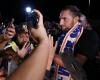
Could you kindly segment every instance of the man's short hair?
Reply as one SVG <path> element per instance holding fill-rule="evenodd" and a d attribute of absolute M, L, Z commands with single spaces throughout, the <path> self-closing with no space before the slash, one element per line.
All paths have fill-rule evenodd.
<path fill-rule="evenodd" d="M 81 12 L 80 11 L 80 10 L 77 6 L 71 5 L 67 5 L 69 6 L 65 6 L 62 10 L 62 11 L 67 10 L 71 11 L 73 16 L 77 17 L 76 16 L 80 17 Z"/>

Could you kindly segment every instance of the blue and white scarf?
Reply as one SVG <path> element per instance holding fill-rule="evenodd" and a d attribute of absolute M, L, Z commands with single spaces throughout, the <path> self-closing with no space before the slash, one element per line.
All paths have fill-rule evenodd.
<path fill-rule="evenodd" d="M 83 32 L 83 28 L 80 23 L 76 23 L 72 28 L 72 29 L 69 30 L 68 33 L 64 32 L 62 34 L 58 39 L 57 43 L 57 47 L 56 52 L 59 53 L 68 53 L 69 55 L 68 51 L 73 51 L 75 45 L 82 34 Z"/>
<path fill-rule="evenodd" d="M 59 67 L 58 70 L 58 74 L 57 72 L 56 79 L 54 80 L 70 80 L 71 76 L 70 72 L 68 71 L 63 67 Z"/>
<path fill-rule="evenodd" d="M 69 33 L 65 33 L 65 31 L 58 40 L 57 46 L 57 50 L 59 54 L 63 54 L 64 53 L 68 55 L 72 55 L 74 48 L 75 45 L 82 34 L 83 32 L 83 28 L 80 23 L 76 23 L 68 32 Z M 65 71 L 66 73 L 66 70 L 68 74 L 69 73 L 70 74 L 67 70 L 63 67 L 61 67 L 58 65 L 57 64 L 56 73 L 56 80 L 70 80 L 69 77 L 70 79 L 70 75 L 60 74 L 63 73 Z"/>

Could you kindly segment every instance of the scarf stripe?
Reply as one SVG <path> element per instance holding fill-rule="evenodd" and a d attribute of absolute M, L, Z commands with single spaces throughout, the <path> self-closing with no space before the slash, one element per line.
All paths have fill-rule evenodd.
<path fill-rule="evenodd" d="M 65 36 L 60 48 L 60 53 L 63 53 L 64 51 L 64 49 L 68 40 L 68 36 L 69 38 L 70 34 L 72 34 L 72 32 L 76 29 L 79 24 L 80 26 L 80 23 L 76 23 L 72 29 L 67 33 L 66 32 L 66 36 Z M 73 42 L 73 43 L 77 44 L 76 43 L 81 35 L 80 34 L 81 33 L 82 35 L 83 30 L 83 26 L 82 28 L 80 33 L 78 32 L 78 34 Z"/>

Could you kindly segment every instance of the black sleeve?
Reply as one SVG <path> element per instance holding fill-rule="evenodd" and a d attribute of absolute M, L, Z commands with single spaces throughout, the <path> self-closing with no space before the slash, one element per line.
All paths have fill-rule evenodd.
<path fill-rule="evenodd" d="M 81 37 L 75 47 L 75 49 L 74 53 L 77 54 L 78 53 L 88 57 L 90 59 L 96 58 L 95 57 L 99 49 L 99 38 L 96 32 L 92 30 L 87 30 L 85 31 L 84 31 Z"/>

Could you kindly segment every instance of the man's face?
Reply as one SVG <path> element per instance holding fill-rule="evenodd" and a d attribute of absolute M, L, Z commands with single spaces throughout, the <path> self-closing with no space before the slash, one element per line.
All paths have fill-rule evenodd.
<path fill-rule="evenodd" d="M 74 21 L 74 17 L 71 11 L 67 10 L 63 10 L 65 11 L 61 11 L 60 16 L 60 25 L 62 26 L 62 30 L 67 30 L 71 29 L 74 25 L 75 24 Z"/>
<path fill-rule="evenodd" d="M 25 42 L 29 42 L 29 34 L 27 33 L 20 33 L 22 34 L 18 35 L 18 41 L 20 44 L 24 44 Z"/>

